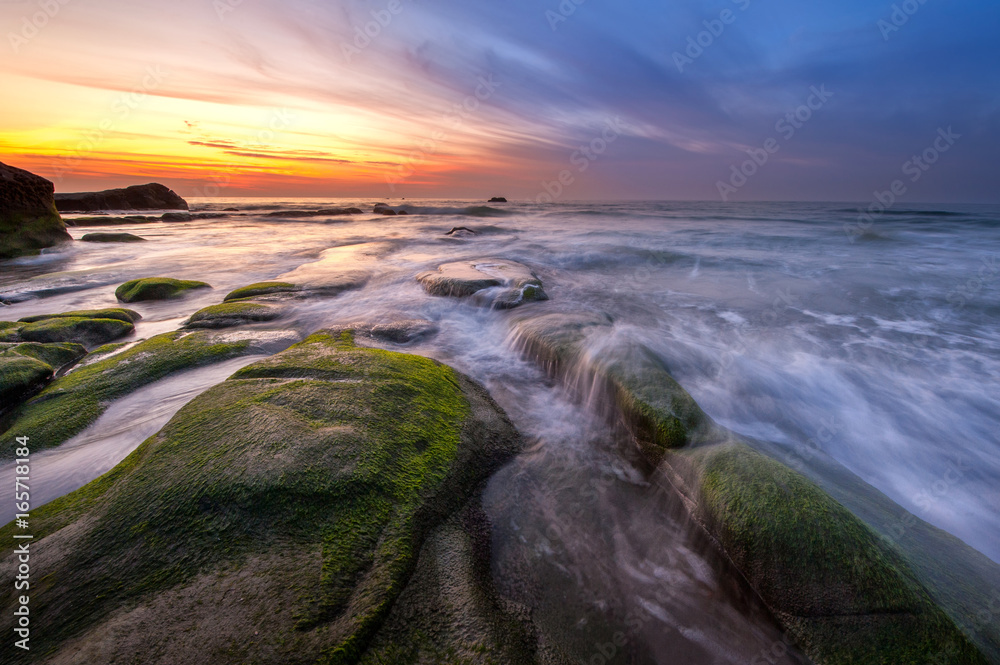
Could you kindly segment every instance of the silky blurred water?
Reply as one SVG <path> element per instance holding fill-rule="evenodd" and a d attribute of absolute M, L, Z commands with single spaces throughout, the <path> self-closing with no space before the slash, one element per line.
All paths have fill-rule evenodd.
<path fill-rule="evenodd" d="M 644 342 L 662 356 L 674 375 L 715 420 L 743 434 L 778 443 L 790 462 L 818 448 L 919 516 L 1000 562 L 1000 207 L 926 206 L 891 211 L 861 230 L 856 209 L 840 204 L 587 203 L 493 205 L 464 201 L 386 201 L 409 216 L 356 215 L 285 219 L 264 216 L 271 211 L 357 206 L 370 211 L 375 201 L 323 200 L 201 199 L 191 209 L 216 212 L 233 206 L 241 211 L 220 219 L 115 227 L 148 238 L 146 243 L 105 245 L 76 242 L 35 257 L 0 263 L 0 318 L 115 305 L 114 286 L 134 277 L 166 276 L 207 281 L 216 288 L 178 300 L 134 306 L 145 318 L 136 326 L 138 338 L 175 328 L 196 309 L 219 302 L 231 288 L 283 276 L 365 274 L 365 286 L 331 297 L 292 301 L 289 316 L 269 327 L 308 333 L 324 326 L 421 318 L 435 322 L 439 334 L 405 347 L 449 363 L 486 384 L 532 443 L 532 448 L 492 481 L 485 503 L 505 540 L 495 543 L 497 566 L 544 560 L 543 568 L 607 593 L 582 601 L 625 622 L 631 612 L 657 617 L 656 624 L 643 623 L 628 662 L 658 662 L 663 653 L 686 654 L 690 662 L 745 662 L 778 639 L 765 613 L 737 587 L 721 593 L 720 567 L 676 518 L 650 518 L 670 511 L 653 477 L 600 425 L 511 347 L 506 312 L 483 309 L 465 301 L 428 296 L 414 279 L 416 273 L 456 259 L 498 257 L 524 262 L 542 278 L 551 301 L 524 308 L 606 311 L 615 321 L 614 332 Z M 673 576 L 681 597 L 670 602 L 642 596 L 653 580 Z M 586 615 L 572 620 L 552 610 L 551 622 L 586 632 Z M 576 487 L 600 486 L 581 517 Z M 553 523 L 589 537 L 560 545 Z M 717 606 L 752 619 L 740 630 Z M 693 603 L 702 611 L 695 627 L 682 625 Z M 457 225 L 471 228 L 476 235 L 446 236 Z M 596 646 L 581 644 L 579 658 L 585 661 Z M 555 607 L 556 600 L 535 598 L 540 607 Z M 75 239 L 95 229 L 73 228 Z"/>

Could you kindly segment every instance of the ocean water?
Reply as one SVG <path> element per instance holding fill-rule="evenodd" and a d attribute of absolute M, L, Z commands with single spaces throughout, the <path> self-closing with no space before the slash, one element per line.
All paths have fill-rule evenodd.
<path fill-rule="evenodd" d="M 287 319 L 265 326 L 304 335 L 325 326 L 404 319 L 430 319 L 440 332 L 404 348 L 445 361 L 485 384 L 531 442 L 528 450 L 493 479 L 483 501 L 495 525 L 494 573 L 502 590 L 505 570 L 528 567 L 548 580 L 559 578 L 585 613 L 560 610 L 560 598 L 526 598 L 555 629 L 586 632 L 598 617 L 652 616 L 631 648 L 630 662 L 660 662 L 668 654 L 683 654 L 689 662 L 743 662 L 778 643 L 775 625 L 674 514 L 656 481 L 616 436 L 514 349 L 505 311 L 492 311 L 466 301 L 426 295 L 414 275 L 452 260 L 499 257 L 523 262 L 542 279 L 551 301 L 524 307 L 607 312 L 614 320 L 614 334 L 644 342 L 661 356 L 677 379 L 715 420 L 739 433 L 774 443 L 790 465 L 821 451 L 906 508 L 1000 563 L 1000 206 L 921 206 L 893 209 L 860 227 L 857 207 L 841 204 L 591 203 L 497 204 L 463 201 L 386 201 L 410 215 L 291 218 L 267 217 L 268 212 L 350 206 L 370 210 L 375 201 L 332 199 L 194 199 L 192 211 L 240 210 L 220 219 L 114 227 L 149 239 L 135 244 L 72 243 L 38 256 L 0 263 L 0 318 L 115 305 L 114 287 L 131 278 L 160 275 L 207 281 L 216 288 L 179 300 L 134 306 L 142 315 L 138 338 L 177 328 L 195 309 L 218 302 L 232 288 L 285 275 L 364 274 L 367 284 L 334 297 L 295 301 Z M 96 474 L 130 450 L 111 418 L 78 437 L 93 447 L 114 436 L 114 444 L 100 448 Z M 183 380 L 171 388 L 149 388 L 148 403 L 181 399 Z M 677 591 L 669 598 L 649 596 L 656 580 Z M 579 659 L 601 648 L 580 637 Z M 446 236 L 457 225 L 471 228 L 476 235 Z M 111 228 L 71 228 L 74 237 Z"/>

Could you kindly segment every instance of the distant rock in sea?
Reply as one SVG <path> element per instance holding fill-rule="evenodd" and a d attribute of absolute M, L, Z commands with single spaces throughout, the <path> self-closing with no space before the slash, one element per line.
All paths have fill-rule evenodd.
<path fill-rule="evenodd" d="M 40 249 L 52 246 L 61 241 L 72 240 L 55 205 L 53 196 L 54 188 L 53 183 L 30 172 L 0 163 L 0 258 L 8 258 L 37 253 Z"/>
<path fill-rule="evenodd" d="M 122 189 L 115 189 L 98 192 L 62 193 L 55 195 L 56 208 L 61 212 L 90 212 L 102 210 L 188 210 L 189 206 L 186 201 L 164 185 L 156 183 L 132 186 Z"/>
<path fill-rule="evenodd" d="M 146 239 L 130 233 L 87 233 L 80 240 L 84 242 L 111 243 L 136 242 L 144 242 Z"/>
<path fill-rule="evenodd" d="M 508 202 L 506 198 L 504 197 L 494 197 L 489 200 L 489 203 L 506 203 Z"/>

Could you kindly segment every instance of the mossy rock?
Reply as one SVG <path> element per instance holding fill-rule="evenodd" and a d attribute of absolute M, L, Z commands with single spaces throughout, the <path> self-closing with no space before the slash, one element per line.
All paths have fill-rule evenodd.
<path fill-rule="evenodd" d="M 0 321 L 0 343 L 16 343 L 20 341 L 19 333 L 20 329 L 26 325 L 20 322 Z"/>
<path fill-rule="evenodd" d="M 56 380 L 38 396 L 19 407 L 13 414 L 12 429 L 0 436 L 0 460 L 13 457 L 15 431 L 30 432 L 36 449 L 57 446 L 82 431 L 102 414 L 113 401 L 174 372 L 253 353 L 256 349 L 252 339 L 221 340 L 208 331 L 186 332 L 176 331 L 153 337 L 109 358 L 82 367 Z"/>
<path fill-rule="evenodd" d="M 253 284 L 233 290 L 224 298 L 224 302 L 258 297 L 268 295 L 286 293 L 294 293 L 300 291 L 300 287 L 288 282 L 278 282 L 262 282 Z"/>
<path fill-rule="evenodd" d="M 265 304 L 249 302 L 230 302 L 204 308 L 193 314 L 185 324 L 185 328 L 224 328 L 242 325 L 250 323 L 272 321 L 281 317 L 283 312 L 281 308 Z"/>
<path fill-rule="evenodd" d="M 53 344 L 23 343 L 21 344 L 0 344 L 0 411 L 8 411 L 43 389 L 59 369 L 78 360 L 86 354 L 86 349 L 78 344 Z"/>
<path fill-rule="evenodd" d="M 56 318 L 74 317 L 81 318 L 115 319 L 121 321 L 132 323 L 139 321 L 142 317 L 139 313 L 133 310 L 125 308 L 105 308 L 107 309 L 87 310 L 78 310 L 62 313 L 55 314 L 35 315 L 21 318 L 19 321 L 23 323 L 31 323 Z"/>
<path fill-rule="evenodd" d="M 580 395 L 590 401 L 608 405 L 611 410 L 603 415 L 613 418 L 623 417 L 650 460 L 657 463 L 667 450 L 721 437 L 720 431 L 694 400 L 673 378 L 662 362 L 647 347 L 629 342 L 622 342 L 596 353 L 587 353 L 586 341 L 590 335 L 606 336 L 612 329 L 612 320 L 604 314 L 574 314 L 553 313 L 515 320 L 515 342 L 522 351 L 540 361 L 553 373 L 563 378 L 569 378 L 575 388 L 582 391 L 601 391 L 601 399 L 592 399 L 590 395 Z"/>
<path fill-rule="evenodd" d="M 0 344 L 0 351 L 3 355 L 14 354 L 34 358 L 49 365 L 56 370 L 75 362 L 87 355 L 87 350 L 83 345 L 76 343 L 43 343 L 28 342 L 16 344 Z"/>
<path fill-rule="evenodd" d="M 62 342 L 74 342 L 90 346 L 104 344 L 134 332 L 134 323 L 117 319 L 73 317 L 56 317 L 32 323 L 28 323 L 19 329 L 18 334 L 21 340 L 45 343 Z"/>
<path fill-rule="evenodd" d="M 130 233 L 87 233 L 80 240 L 83 242 L 106 243 L 124 243 L 145 242 L 146 239 Z"/>
<path fill-rule="evenodd" d="M 128 303 L 141 301 L 162 300 L 173 298 L 183 294 L 192 289 L 211 288 L 209 284 L 200 281 L 180 280 L 169 278 L 156 277 L 132 280 L 121 285 L 117 288 L 115 294 L 119 301 Z"/>
<path fill-rule="evenodd" d="M 191 662 L 357 663 L 378 633 L 417 568 L 426 537 L 474 498 L 483 482 L 521 447 L 517 432 L 481 387 L 432 359 L 353 346 L 350 335 L 319 333 L 271 358 L 246 367 L 193 400 L 111 472 L 75 492 L 32 511 L 32 556 L 46 562 L 44 577 L 32 589 L 32 651 L 73 656 L 91 662 Z M 0 561 L 9 561 L 14 547 L 13 523 L 0 530 Z M 13 594 L 4 595 L 0 608 L 6 617 L 13 615 Z M 477 650 L 466 663 L 493 663 L 488 653 Z M 11 663 L 29 662 L 29 656 L 11 651 Z"/>
<path fill-rule="evenodd" d="M 753 449 L 737 435 L 711 422 L 650 349 L 633 342 L 611 341 L 612 321 L 602 314 L 551 314 L 515 321 L 515 338 L 520 349 L 593 401 L 611 405 L 606 417 L 627 424 L 647 459 L 660 466 L 681 493 L 688 508 L 810 657 L 820 665 L 923 663 L 945 653 L 947 663 L 978 664 L 988 662 L 926 592 L 902 556 L 859 519 L 803 475 Z M 603 392 L 595 401 L 591 391 Z"/>
<path fill-rule="evenodd" d="M 666 462 L 680 472 L 682 492 L 697 504 L 696 513 L 746 578 L 813 658 L 820 663 L 880 663 L 884 664 L 930 662 L 935 655 L 949 649 L 948 663 L 984 663 L 988 662 L 930 597 L 899 553 L 890 547 L 864 523 L 803 475 L 737 441 L 671 453 Z"/>
<path fill-rule="evenodd" d="M 51 379 L 53 375 L 53 368 L 46 363 L 32 357 L 4 352 L 0 354 L 0 411 L 4 411 L 41 390 Z"/>

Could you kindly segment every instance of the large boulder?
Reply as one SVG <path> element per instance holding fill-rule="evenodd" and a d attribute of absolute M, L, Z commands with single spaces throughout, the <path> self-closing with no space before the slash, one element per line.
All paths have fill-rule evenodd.
<path fill-rule="evenodd" d="M 104 210 L 188 210 L 189 206 L 186 201 L 164 185 L 156 183 L 136 185 L 125 188 L 106 190 L 98 192 L 62 193 L 55 195 L 56 208 L 61 212 L 90 212 Z"/>
<path fill-rule="evenodd" d="M 52 182 L 26 171 L 0 163 L 0 259 L 32 254 L 63 241 L 72 240 L 56 207 L 53 198 L 54 186 Z"/>
<path fill-rule="evenodd" d="M 535 664 L 537 644 L 524 617 L 505 610 L 493 593 L 488 565 L 475 545 L 486 525 L 475 519 L 478 492 L 485 480 L 520 449 L 521 437 L 483 388 L 448 367 L 428 358 L 356 347 L 349 333 L 314 335 L 278 355 L 246 367 L 188 403 L 171 421 L 111 472 L 71 494 L 32 511 L 32 561 L 44 566 L 46 577 L 32 592 L 32 653 L 42 654 L 41 661 L 12 648 L 10 662 L 177 663 L 397 663 Z M 0 575 L 17 565 L 12 523 L 0 530 Z M 0 611 L 10 617 L 16 609 L 15 594 L 0 595 Z"/>

